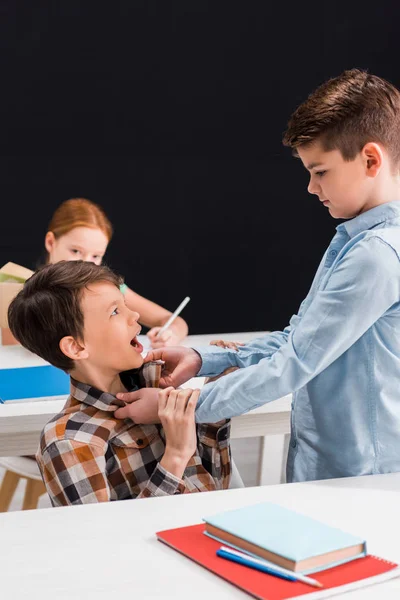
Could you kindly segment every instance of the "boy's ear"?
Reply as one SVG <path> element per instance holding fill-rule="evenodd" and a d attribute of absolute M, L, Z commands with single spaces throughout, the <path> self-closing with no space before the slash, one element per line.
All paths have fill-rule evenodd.
<path fill-rule="evenodd" d="M 50 253 L 53 249 L 55 241 L 55 237 L 53 232 L 52 231 L 48 231 L 46 234 L 45 239 L 45 247 L 48 253 L 49 252 Z"/>
<path fill-rule="evenodd" d="M 364 160 L 366 171 L 366 175 L 373 178 L 378 174 L 382 166 L 384 159 L 383 151 L 380 145 L 374 142 L 368 142 L 363 148 L 361 152 L 362 156 Z"/>
<path fill-rule="evenodd" d="M 80 360 L 88 358 L 89 352 L 82 343 L 77 341 L 71 336 L 65 336 L 59 341 L 59 346 L 64 355 L 75 361 L 76 360 Z"/>

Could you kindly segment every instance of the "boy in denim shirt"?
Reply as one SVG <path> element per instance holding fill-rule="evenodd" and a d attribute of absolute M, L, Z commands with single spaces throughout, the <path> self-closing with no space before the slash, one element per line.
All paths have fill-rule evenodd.
<path fill-rule="evenodd" d="M 166 362 L 160 386 L 177 385 L 196 375 L 212 376 L 230 367 L 242 367 L 202 389 L 196 411 L 198 422 L 209 422 L 238 415 L 288 394 L 293 393 L 291 438 L 287 468 L 288 482 L 394 472 L 400 471 L 400 112 L 400 93 L 391 83 L 354 68 L 318 87 L 293 114 L 284 137 L 284 144 L 292 148 L 310 174 L 309 190 L 335 219 L 343 219 L 321 262 L 307 296 L 285 330 L 271 333 L 238 348 L 170 348 L 151 352 L 147 360 L 162 359 Z M 122 414 L 129 414 L 129 406 L 121 409 Z"/>

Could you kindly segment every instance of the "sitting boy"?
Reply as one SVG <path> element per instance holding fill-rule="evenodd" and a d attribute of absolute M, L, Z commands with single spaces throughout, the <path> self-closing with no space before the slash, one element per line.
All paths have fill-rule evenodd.
<path fill-rule="evenodd" d="M 210 425 L 195 425 L 194 414 L 199 390 L 168 388 L 164 390 L 148 389 L 148 393 L 158 398 L 160 425 L 137 425 L 132 419 L 118 420 L 113 411 L 124 403 L 116 398 L 116 393 L 139 390 L 143 348 L 136 338 L 142 328 L 138 323 L 139 314 L 128 309 L 119 288 L 121 279 L 106 267 L 83 261 L 63 262 L 42 267 L 29 279 L 9 307 L 8 319 L 12 333 L 24 347 L 71 375 L 71 393 L 63 410 L 46 425 L 42 433 L 37 459 L 45 485 L 54 506 L 79 504 L 224 489 L 229 486 L 231 470 L 229 438 L 230 422 L 226 421 Z"/>

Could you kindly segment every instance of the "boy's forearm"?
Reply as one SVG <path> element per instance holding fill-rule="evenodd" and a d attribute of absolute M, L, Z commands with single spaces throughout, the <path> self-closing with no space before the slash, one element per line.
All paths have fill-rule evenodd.
<path fill-rule="evenodd" d="M 182 479 L 182 477 L 188 462 L 188 458 L 179 455 L 175 452 L 171 451 L 166 448 L 164 455 L 159 464 L 167 471 L 176 477 Z"/>
<path fill-rule="evenodd" d="M 185 320 L 182 318 L 178 316 L 174 321 L 169 328 L 170 329 L 172 330 L 175 335 L 181 339 L 184 339 L 188 334 L 188 326 Z"/>
<path fill-rule="evenodd" d="M 273 332 L 252 340 L 242 346 L 239 346 L 237 350 L 213 346 L 196 347 L 192 348 L 201 356 L 202 364 L 198 376 L 206 376 L 213 377 L 219 375 L 224 371 L 231 367 L 242 368 L 248 367 L 259 363 L 262 359 L 271 357 L 276 352 L 286 343 L 289 335 L 287 330 L 280 332 Z"/>

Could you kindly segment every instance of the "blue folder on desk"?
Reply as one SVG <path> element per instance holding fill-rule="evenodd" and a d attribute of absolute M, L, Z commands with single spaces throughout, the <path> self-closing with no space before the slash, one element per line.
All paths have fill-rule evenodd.
<path fill-rule="evenodd" d="M 59 369 L 50 365 L 42 366 L 4 369 L 0 369 L 0 397 L 2 401 L 63 395 L 69 394 L 70 388 L 70 377 L 66 373 Z"/>

